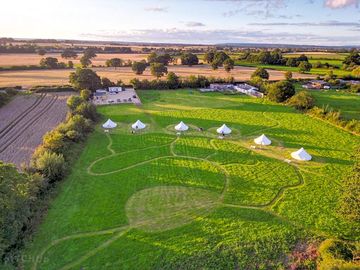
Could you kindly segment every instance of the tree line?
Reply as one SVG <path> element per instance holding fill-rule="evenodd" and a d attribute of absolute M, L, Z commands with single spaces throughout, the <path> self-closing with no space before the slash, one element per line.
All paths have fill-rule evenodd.
<path fill-rule="evenodd" d="M 95 106 L 88 101 L 90 94 L 90 90 L 82 90 L 80 96 L 73 96 L 68 99 L 67 103 L 70 111 L 65 121 L 44 136 L 42 145 L 37 148 L 30 161 L 30 165 L 19 172 L 13 164 L 7 164 L 0 161 L 0 191 L 1 195 L 0 206 L 0 259 L 3 265 L 11 265 L 21 268 L 19 255 L 24 243 L 35 229 L 47 207 L 48 203 L 54 188 L 68 173 L 72 165 L 79 153 L 82 144 L 88 135 L 93 129 L 94 122 L 97 121 L 98 117 Z"/>

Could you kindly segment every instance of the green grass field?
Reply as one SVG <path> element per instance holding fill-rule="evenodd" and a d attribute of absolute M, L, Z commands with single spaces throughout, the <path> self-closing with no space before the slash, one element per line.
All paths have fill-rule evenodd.
<path fill-rule="evenodd" d="M 105 119 L 110 118 L 118 123 L 118 127 L 107 134 L 99 126 L 87 142 L 84 151 L 74 167 L 70 176 L 60 185 L 59 195 L 52 203 L 44 221 L 24 252 L 24 268 L 29 270 L 78 269 L 284 269 L 288 255 L 297 243 L 311 239 L 340 238 L 359 240 L 359 228 L 341 218 L 336 210 L 342 178 L 352 165 L 351 155 L 360 142 L 360 138 L 282 105 L 238 95 L 231 96 L 214 93 L 203 94 L 189 90 L 172 91 L 138 91 L 144 105 L 138 107 L 131 105 L 107 106 L 99 108 Z M 313 157 L 313 161 L 303 163 L 297 162 L 287 163 L 282 160 L 290 158 L 289 153 L 304 146 Z M 253 138 L 263 133 L 273 140 L 273 145 L 256 149 L 250 148 Z M 218 138 L 214 130 L 224 123 L 233 128 L 233 134 L 223 140 Z M 149 126 L 139 134 L 131 134 L 129 125 L 139 118 Z M 176 135 L 173 128 L 181 119 L 190 125 L 190 130 L 180 136 Z M 205 130 L 200 132 L 195 127 L 201 127 Z"/>
<path fill-rule="evenodd" d="M 321 108 L 324 107 L 330 107 L 334 109 L 339 110 L 344 118 L 349 120 L 354 119 L 360 120 L 360 96 L 355 93 L 352 93 L 341 90 L 337 91 L 335 90 L 310 90 L 311 94 L 315 97 L 315 105 Z M 301 85 L 297 83 L 296 86 L 297 91 L 302 90 Z"/>

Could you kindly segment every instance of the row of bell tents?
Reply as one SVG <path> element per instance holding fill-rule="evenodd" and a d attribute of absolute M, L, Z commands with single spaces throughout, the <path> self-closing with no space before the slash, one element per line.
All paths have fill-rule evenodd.
<path fill-rule="evenodd" d="M 303 148 L 302 148 L 290 154 L 294 159 L 304 161 L 308 161 L 312 159 L 311 155 L 307 153 L 305 149 Z M 262 134 L 262 135 L 255 139 L 254 140 L 255 143 L 259 145 L 268 146 L 266 145 L 271 145 L 272 141 L 268 138 L 267 138 L 265 134 Z M 225 124 L 223 124 L 220 128 L 216 129 L 218 134 L 226 135 L 231 134 L 232 130 Z M 110 119 L 108 119 L 102 126 L 106 129 L 111 129 L 117 127 L 117 124 Z M 147 126 L 139 120 L 137 120 L 133 125 L 132 123 L 132 128 L 135 130 L 139 130 L 143 129 Z M 175 130 L 178 131 L 186 131 L 190 128 L 182 121 L 180 123 L 175 126 Z"/>

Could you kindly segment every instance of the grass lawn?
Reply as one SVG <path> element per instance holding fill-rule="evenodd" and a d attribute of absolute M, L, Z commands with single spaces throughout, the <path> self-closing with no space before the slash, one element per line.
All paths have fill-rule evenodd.
<path fill-rule="evenodd" d="M 321 108 L 327 106 L 337 110 L 341 111 L 341 115 L 346 119 L 355 119 L 360 120 L 360 95 L 359 95 L 341 90 L 338 91 L 334 90 L 310 90 L 311 94 L 315 97 L 315 105 Z M 296 89 L 301 90 L 302 88 L 300 84 L 296 84 Z"/>
<path fill-rule="evenodd" d="M 342 237 L 359 241 L 355 224 L 348 223 L 339 216 L 336 209 L 339 196 L 339 187 L 344 176 L 352 164 L 351 154 L 360 143 L 360 138 L 323 122 L 297 112 L 291 108 L 240 95 L 224 95 L 217 93 L 202 94 L 192 90 L 173 91 L 139 91 L 143 106 L 121 105 L 98 107 L 105 119 L 110 118 L 118 123 L 118 127 L 107 134 L 99 126 L 89 139 L 83 152 L 68 178 L 61 183 L 59 194 L 52 203 L 44 221 L 24 252 L 24 269 L 75 269 L 283 269 L 289 254 L 298 242 L 316 238 Z M 303 146 L 313 157 L 313 161 L 302 163 L 293 161 L 289 164 L 282 160 L 290 158 L 289 153 Z M 273 145 L 255 149 L 251 148 L 252 140 L 263 132 L 273 141 Z M 139 118 L 149 126 L 141 133 L 131 134 L 129 125 Z M 217 137 L 216 128 L 224 123 L 233 129 L 233 134 L 222 140 Z M 181 120 L 190 125 L 190 130 L 180 136 L 176 135 L 173 126 Z M 204 131 L 198 131 L 196 127 L 202 127 Z"/>

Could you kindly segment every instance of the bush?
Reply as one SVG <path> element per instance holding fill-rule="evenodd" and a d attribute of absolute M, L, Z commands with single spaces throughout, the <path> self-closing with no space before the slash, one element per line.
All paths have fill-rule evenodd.
<path fill-rule="evenodd" d="M 260 77 L 262 79 L 269 79 L 269 74 L 266 69 L 259 67 L 261 68 L 257 68 L 253 73 L 251 76 L 251 78 L 258 77 Z"/>
<path fill-rule="evenodd" d="M 287 100 L 292 97 L 295 93 L 295 88 L 291 82 L 287 81 L 281 81 L 272 84 L 268 86 L 268 98 L 272 101 L 279 102 L 283 102 Z"/>
<path fill-rule="evenodd" d="M 300 91 L 289 99 L 288 103 L 289 105 L 294 107 L 299 110 L 307 110 L 313 108 L 315 101 L 313 97 L 310 92 L 306 91 Z"/>
<path fill-rule="evenodd" d="M 353 84 L 352 86 L 351 84 L 350 90 L 351 92 L 356 93 L 360 93 L 360 84 L 356 84 L 358 85 Z"/>
<path fill-rule="evenodd" d="M 50 183 L 61 180 L 65 174 L 65 169 L 66 169 L 64 157 L 62 154 L 58 154 L 47 150 L 45 150 L 34 159 L 32 163 L 32 167 L 39 171 L 48 179 Z"/>

